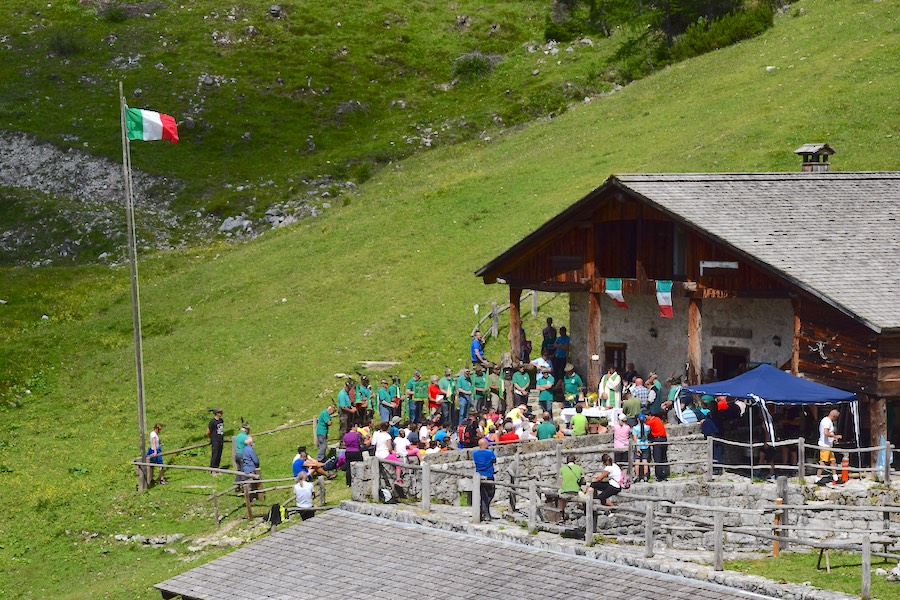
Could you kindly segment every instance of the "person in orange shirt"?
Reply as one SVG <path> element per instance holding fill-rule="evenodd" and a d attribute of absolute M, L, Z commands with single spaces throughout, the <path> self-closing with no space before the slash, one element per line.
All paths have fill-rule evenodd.
<path fill-rule="evenodd" d="M 670 465 L 661 463 L 667 463 L 667 438 L 665 425 L 659 415 L 649 415 L 646 420 L 646 424 L 650 430 L 650 440 L 653 444 L 652 449 L 655 476 L 657 481 L 661 482 L 666 480 L 670 473 Z"/>

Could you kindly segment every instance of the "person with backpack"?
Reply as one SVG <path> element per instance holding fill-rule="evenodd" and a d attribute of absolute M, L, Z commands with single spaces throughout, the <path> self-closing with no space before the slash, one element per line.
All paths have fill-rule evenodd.
<path fill-rule="evenodd" d="M 636 481 L 645 481 L 649 482 L 650 474 L 648 461 L 650 457 L 650 430 L 646 423 L 646 414 L 640 413 L 637 418 L 637 423 L 632 430 L 632 435 L 634 442 L 634 459 L 635 477 Z"/>

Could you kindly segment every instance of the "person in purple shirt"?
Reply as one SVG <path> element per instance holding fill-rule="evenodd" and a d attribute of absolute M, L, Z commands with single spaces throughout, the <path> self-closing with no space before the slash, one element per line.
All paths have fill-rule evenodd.
<path fill-rule="evenodd" d="M 345 449 L 345 456 L 346 482 L 349 488 L 352 483 L 352 463 L 362 461 L 363 435 L 353 428 L 344 435 L 342 439 Z"/>
<path fill-rule="evenodd" d="M 493 499 L 495 491 L 495 487 L 493 482 L 495 475 L 494 467 L 496 462 L 496 456 L 493 450 L 488 449 L 488 440 L 482 437 L 478 443 L 478 450 L 473 451 L 472 456 L 476 471 L 483 478 L 480 485 L 480 505 L 481 519 L 485 521 L 491 521 L 492 517 L 490 513 L 490 505 Z"/>

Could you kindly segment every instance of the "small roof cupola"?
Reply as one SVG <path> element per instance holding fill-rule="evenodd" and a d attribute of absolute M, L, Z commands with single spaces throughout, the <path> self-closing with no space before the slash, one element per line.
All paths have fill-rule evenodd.
<path fill-rule="evenodd" d="M 831 148 L 828 144 L 820 143 L 807 143 L 793 152 L 803 158 L 801 172 L 829 172 L 829 156 L 835 154 L 835 150 Z"/>

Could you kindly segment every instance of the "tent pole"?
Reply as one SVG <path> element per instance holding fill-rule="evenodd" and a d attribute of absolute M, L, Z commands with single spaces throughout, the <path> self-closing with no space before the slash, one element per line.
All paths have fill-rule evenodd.
<path fill-rule="evenodd" d="M 753 436 L 753 422 L 752 415 L 753 403 L 752 405 L 753 400 L 751 398 L 748 408 L 749 415 L 750 433 L 749 437 L 750 441 L 750 481 L 752 484 L 754 473 L 754 459 Z"/>

